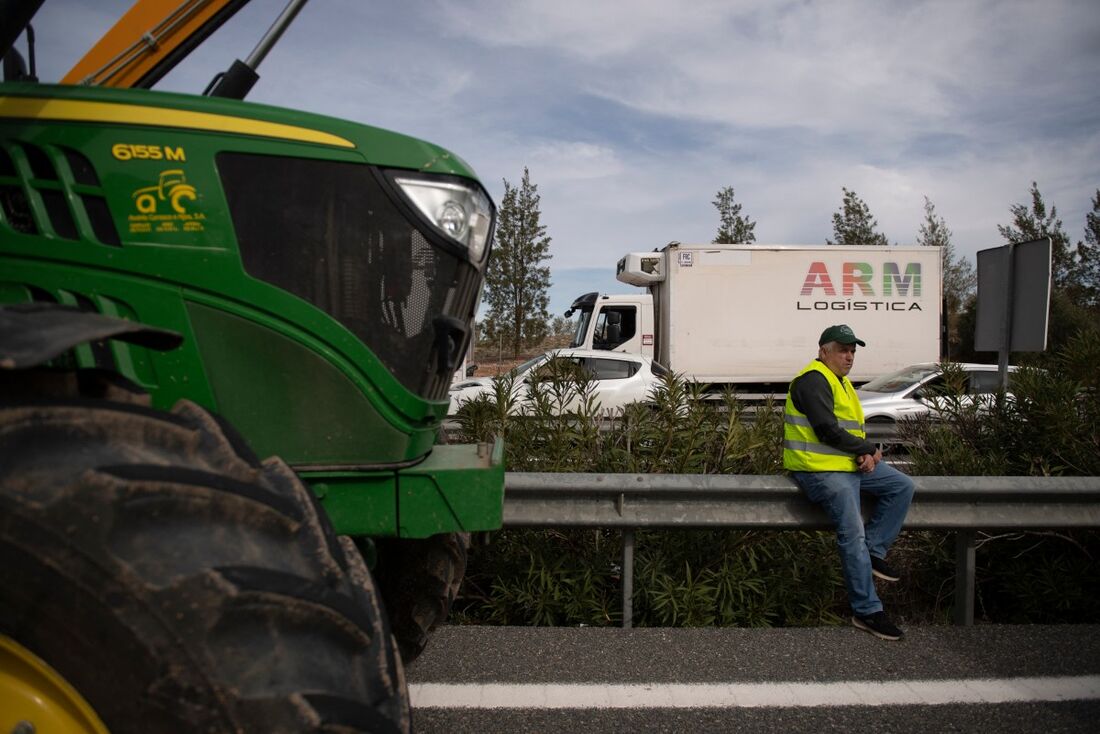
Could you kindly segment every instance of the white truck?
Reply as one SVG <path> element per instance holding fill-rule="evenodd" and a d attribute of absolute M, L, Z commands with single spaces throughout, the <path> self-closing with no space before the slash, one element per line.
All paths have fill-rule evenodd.
<path fill-rule="evenodd" d="M 909 364 L 939 360 L 941 352 L 941 251 L 934 247 L 683 244 L 672 243 L 658 251 L 628 254 L 618 262 L 616 279 L 648 290 L 624 295 L 586 294 L 576 299 L 565 315 L 580 314 L 572 346 L 645 354 L 693 382 L 706 383 L 713 389 L 731 386 L 741 394 L 782 394 L 790 378 L 816 355 L 818 337 L 829 324 L 848 323 L 868 347 L 860 350 L 850 377 L 857 384 Z"/>

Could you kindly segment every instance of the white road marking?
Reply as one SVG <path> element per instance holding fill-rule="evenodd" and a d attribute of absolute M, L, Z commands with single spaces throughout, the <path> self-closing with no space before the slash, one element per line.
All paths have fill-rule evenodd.
<path fill-rule="evenodd" d="M 986 679 L 811 682 L 665 684 L 511 684 L 497 683 L 477 684 L 409 683 L 411 705 L 416 708 L 542 709 L 802 707 L 929 705 L 1087 700 L 1100 699 L 1100 676 L 1068 676 Z"/>

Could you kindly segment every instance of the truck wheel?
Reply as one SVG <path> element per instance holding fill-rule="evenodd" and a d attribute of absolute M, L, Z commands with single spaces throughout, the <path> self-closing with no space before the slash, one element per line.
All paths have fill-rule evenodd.
<path fill-rule="evenodd" d="M 280 459 L 258 462 L 236 434 L 194 403 L 182 401 L 170 413 L 104 400 L 41 400 L 33 403 L 0 406 L 0 632 L 47 664 L 93 708 L 110 732 L 252 732 L 407 731 L 410 723 L 403 669 L 364 563 L 348 539 L 337 539 L 311 493 Z"/>
<path fill-rule="evenodd" d="M 376 539 L 378 559 L 374 573 L 404 664 L 409 664 L 422 652 L 432 631 L 444 622 L 457 595 L 465 573 L 469 543 L 469 533 L 448 533 L 421 539 Z"/>

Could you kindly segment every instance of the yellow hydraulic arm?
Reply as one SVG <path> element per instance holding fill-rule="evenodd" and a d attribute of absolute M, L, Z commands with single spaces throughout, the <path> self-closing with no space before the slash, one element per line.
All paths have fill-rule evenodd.
<path fill-rule="evenodd" d="M 138 0 L 131 8 L 63 78 L 62 83 L 102 86 L 150 88 L 205 39 L 249 1 L 247 0 Z"/>

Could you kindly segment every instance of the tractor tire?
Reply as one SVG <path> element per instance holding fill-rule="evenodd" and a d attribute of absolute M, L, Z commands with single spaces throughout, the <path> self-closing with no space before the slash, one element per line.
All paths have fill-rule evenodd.
<path fill-rule="evenodd" d="M 69 399 L 0 405 L 0 632 L 42 659 L 85 699 L 112 733 L 408 731 L 410 720 L 403 668 L 365 564 L 349 539 L 336 537 L 312 494 L 280 459 L 259 462 L 236 433 L 197 405 L 183 400 L 169 413 L 130 403 Z"/>
<path fill-rule="evenodd" d="M 464 578 L 470 537 L 468 533 L 446 533 L 419 539 L 376 539 L 377 557 L 374 575 L 404 663 L 408 665 L 424 650 L 431 632 L 446 620 Z"/>

